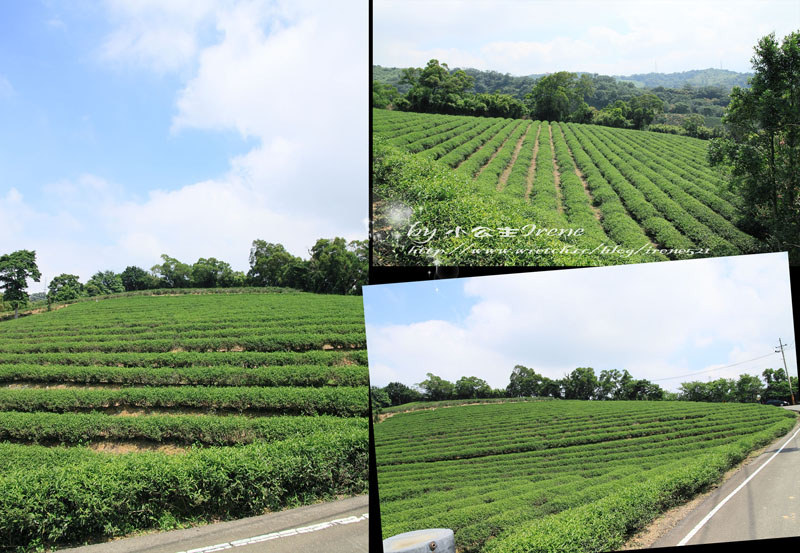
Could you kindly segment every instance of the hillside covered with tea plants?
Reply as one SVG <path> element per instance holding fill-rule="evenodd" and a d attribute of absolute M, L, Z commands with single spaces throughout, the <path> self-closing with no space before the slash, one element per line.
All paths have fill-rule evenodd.
<path fill-rule="evenodd" d="M 147 295 L 80 302 L 55 310 L 0 323 L 0 527 L 0 544 L 24 551 L 43 547 L 94 542 L 144 529 L 167 529 L 198 522 L 239 518 L 366 491 L 368 446 L 368 379 L 361 297 L 310 294 L 286 290 L 260 293 Z"/>
<path fill-rule="evenodd" d="M 374 109 L 373 114 L 373 177 L 374 265 L 598 265 L 743 254 L 761 251 L 764 244 L 748 233 L 748 223 L 741 215 L 740 199 L 723 189 L 722 176 L 706 162 L 706 142 L 689 137 L 574 123 L 416 113 Z"/>
<path fill-rule="evenodd" d="M 554 400 L 453 406 L 391 414 L 373 427 L 383 538 L 422 528 L 453 528 L 457 550 L 464 553 L 575 552 L 619 550 L 629 536 L 669 508 L 686 501 L 720 479 L 723 473 L 746 457 L 749 452 L 787 433 L 797 423 L 796 413 L 758 404 L 721 404 L 682 402 Z"/>

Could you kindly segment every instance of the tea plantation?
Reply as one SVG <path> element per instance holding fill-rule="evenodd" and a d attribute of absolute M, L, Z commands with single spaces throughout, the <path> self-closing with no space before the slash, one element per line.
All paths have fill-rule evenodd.
<path fill-rule="evenodd" d="M 166 529 L 199 522 L 239 518 L 366 491 L 368 447 L 368 379 L 361 297 L 286 293 L 198 294 L 126 297 L 76 303 L 60 309 L 0 323 L 0 501 L 0 544 L 10 550 L 26 551 L 58 545 L 88 543 L 147 529 Z"/>
<path fill-rule="evenodd" d="M 383 538 L 423 528 L 453 528 L 458 551 L 495 553 L 608 551 L 620 548 L 629 536 L 670 507 L 683 502 L 709 486 L 753 450 L 788 432 L 796 424 L 796 413 L 757 404 L 724 404 L 677 402 L 555 400 L 551 401 L 454 406 L 394 414 L 374 426 Z"/>

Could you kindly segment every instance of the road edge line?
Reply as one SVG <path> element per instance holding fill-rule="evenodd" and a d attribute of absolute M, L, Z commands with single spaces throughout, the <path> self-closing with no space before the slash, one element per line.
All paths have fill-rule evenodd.
<path fill-rule="evenodd" d="M 710 511 L 676 546 L 684 546 L 719 510 L 730 499 L 737 493 L 773 459 L 777 456 L 800 431 L 799 427 L 790 438 L 765 462 L 735 489 Z"/>
<path fill-rule="evenodd" d="M 322 530 L 333 526 L 342 525 L 368 520 L 369 515 L 366 513 L 360 516 L 353 516 L 327 521 L 309 526 L 294 528 L 262 535 L 231 541 L 179 552 L 177 553 L 210 553 L 241 546 L 249 545 L 274 539 L 279 539 L 285 537 Z"/>

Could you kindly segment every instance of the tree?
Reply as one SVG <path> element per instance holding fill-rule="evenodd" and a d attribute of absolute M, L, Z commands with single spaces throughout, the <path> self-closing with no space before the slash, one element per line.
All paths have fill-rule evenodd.
<path fill-rule="evenodd" d="M 47 299 L 49 303 L 69 301 L 76 299 L 84 295 L 84 286 L 80 283 L 78 275 L 66 274 L 62 274 L 53 278 L 48 285 Z"/>
<path fill-rule="evenodd" d="M 352 241 L 348 244 L 343 238 L 337 237 L 333 239 L 319 239 L 310 251 L 311 257 L 308 264 L 308 275 L 307 280 L 310 291 L 318 293 L 349 294 L 361 294 L 361 286 L 366 284 L 368 270 L 367 251 L 366 241 Z"/>
<path fill-rule="evenodd" d="M 625 370 L 621 372 L 616 369 L 611 370 L 601 370 L 598 380 L 598 385 L 596 395 L 597 399 L 612 399 L 616 400 L 623 399 L 627 399 L 630 383 L 633 379 L 629 372 Z"/>
<path fill-rule="evenodd" d="M 629 102 L 630 108 L 630 112 L 629 116 L 632 122 L 633 127 L 637 129 L 642 129 L 651 123 L 657 114 L 663 112 L 663 101 L 654 94 L 645 94 L 631 98 Z"/>
<path fill-rule="evenodd" d="M 701 128 L 705 120 L 702 115 L 696 114 L 691 114 L 684 118 L 681 125 L 686 131 L 689 136 L 697 137 L 699 129 Z"/>
<path fill-rule="evenodd" d="M 227 287 L 233 286 L 234 281 L 234 273 L 230 265 L 226 262 L 220 261 L 213 257 L 211 258 L 200 258 L 191 268 L 191 286 L 202 288 Z"/>
<path fill-rule="evenodd" d="M 580 399 L 587 400 L 593 398 L 598 387 L 598 381 L 593 368 L 576 368 L 562 380 L 564 389 L 564 395 L 565 399 Z"/>
<path fill-rule="evenodd" d="M 394 406 L 421 400 L 423 395 L 418 391 L 398 382 L 391 382 L 384 389 L 389 397 L 392 406 Z"/>
<path fill-rule="evenodd" d="M 426 400 L 435 401 L 452 399 L 454 395 L 454 384 L 430 373 L 427 373 L 427 379 L 417 385 L 423 390 L 424 397 Z"/>
<path fill-rule="evenodd" d="M 470 377 L 462 377 L 455 383 L 454 392 L 457 399 L 469 399 L 486 398 L 492 396 L 492 390 L 486 381 L 477 377 L 474 376 Z"/>
<path fill-rule="evenodd" d="M 789 381 L 787 380 L 786 373 L 783 368 L 775 369 L 768 368 L 763 371 L 762 375 L 767 385 L 762 395 L 762 400 L 774 399 L 789 400 L 791 396 L 789 385 Z"/>
<path fill-rule="evenodd" d="M 755 403 L 758 401 L 758 397 L 763 393 L 764 387 L 761 381 L 758 377 L 742 373 L 736 383 L 734 394 L 736 401 L 744 403 Z"/>
<path fill-rule="evenodd" d="M 679 389 L 680 387 L 679 399 L 687 401 L 710 401 L 711 395 L 706 384 L 701 381 L 692 381 L 690 382 L 685 382 L 680 384 Z"/>
<path fill-rule="evenodd" d="M 707 389 L 710 396 L 710 401 L 715 402 L 729 402 L 735 400 L 736 381 L 732 379 L 720 378 L 707 383 Z"/>
<path fill-rule="evenodd" d="M 106 295 L 116 293 L 120 293 L 125 291 L 120 275 L 109 270 L 107 271 L 100 271 L 92 276 L 85 286 L 85 290 L 88 296 Z"/>
<path fill-rule="evenodd" d="M 508 397 L 531 397 L 544 395 L 542 392 L 542 386 L 544 383 L 545 377 L 536 373 L 534 370 L 521 365 L 516 365 L 512 371 L 510 378 L 510 382 L 506 389 Z"/>
<path fill-rule="evenodd" d="M 128 266 L 120 275 L 125 291 L 131 291 L 151 289 L 158 287 L 158 279 L 140 267 L 134 266 Z"/>
<path fill-rule="evenodd" d="M 374 386 L 370 386 L 370 393 L 371 405 L 374 410 L 389 406 L 392 404 L 391 400 L 388 394 L 385 389 Z"/>
<path fill-rule="evenodd" d="M 398 109 L 431 113 L 461 113 L 464 109 L 464 97 L 466 93 L 474 85 L 474 79 L 461 69 L 451 73 L 446 63 L 439 64 L 438 60 L 431 59 L 424 69 L 404 69 L 400 84 L 410 84 L 411 88 L 404 97 L 396 102 Z"/>
<path fill-rule="evenodd" d="M 154 265 L 151 269 L 154 275 L 160 279 L 160 285 L 166 288 L 185 288 L 190 286 L 191 280 L 191 267 L 187 264 L 181 262 L 176 259 L 171 257 L 166 254 L 162 254 L 161 257 L 163 263 L 159 265 Z"/>
<path fill-rule="evenodd" d="M 392 104 L 400 94 L 394 86 L 388 84 L 384 84 L 377 81 L 373 81 L 372 86 L 372 107 L 377 108 L 386 108 Z"/>
<path fill-rule="evenodd" d="M 608 106 L 597 112 L 593 116 L 593 123 L 600 125 L 618 128 L 626 128 L 632 124 L 626 117 L 626 113 L 628 110 L 628 105 L 621 101 L 617 101 L 614 107 Z"/>
<path fill-rule="evenodd" d="M 36 263 L 36 252 L 31 250 L 21 250 L 0 256 L 0 286 L 4 291 L 2 298 L 4 302 L 14 308 L 16 319 L 19 314 L 19 308 L 27 305 L 29 296 L 26 291 L 28 277 L 35 282 L 40 282 L 41 274 Z"/>
<path fill-rule="evenodd" d="M 555 380 L 543 377 L 539 393 L 543 397 L 547 397 L 560 398 L 564 397 L 563 384 L 562 380 Z"/>
<path fill-rule="evenodd" d="M 576 120 L 584 120 L 589 111 L 586 99 L 594 93 L 591 77 L 583 74 L 580 78 L 574 73 L 562 71 L 545 76 L 536 81 L 530 93 L 525 96 L 531 113 L 536 119 L 552 121 L 563 121 L 569 118 Z"/>
<path fill-rule="evenodd" d="M 290 253 L 280 244 L 270 243 L 263 240 L 254 240 L 251 247 L 249 260 L 250 264 L 250 269 L 247 274 L 251 284 L 255 286 L 289 286 L 299 288 L 288 283 L 288 281 L 295 281 L 297 278 L 289 278 L 290 267 L 304 266 L 304 261 Z"/>
<path fill-rule="evenodd" d="M 788 250 L 792 264 L 800 262 L 800 140 L 800 31 L 787 35 L 779 46 L 774 33 L 759 39 L 752 62 L 754 73 L 748 89 L 734 87 L 723 123 L 727 132 L 726 138 L 712 139 L 708 153 L 710 164 L 726 167 L 730 173 L 730 187 L 742 197 L 746 217 L 752 221 L 764 221 L 763 233 L 774 250 Z"/>

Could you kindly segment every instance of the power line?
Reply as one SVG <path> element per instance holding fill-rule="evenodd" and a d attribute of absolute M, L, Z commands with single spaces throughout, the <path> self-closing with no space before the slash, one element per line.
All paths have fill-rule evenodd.
<path fill-rule="evenodd" d="M 753 361 L 765 358 L 776 354 L 778 352 L 773 352 L 762 356 L 739 362 L 715 368 L 702 370 L 691 373 L 658 379 L 651 380 L 651 382 L 656 382 L 660 381 L 686 377 L 708 372 L 714 371 L 739 365 L 747 363 Z"/>

